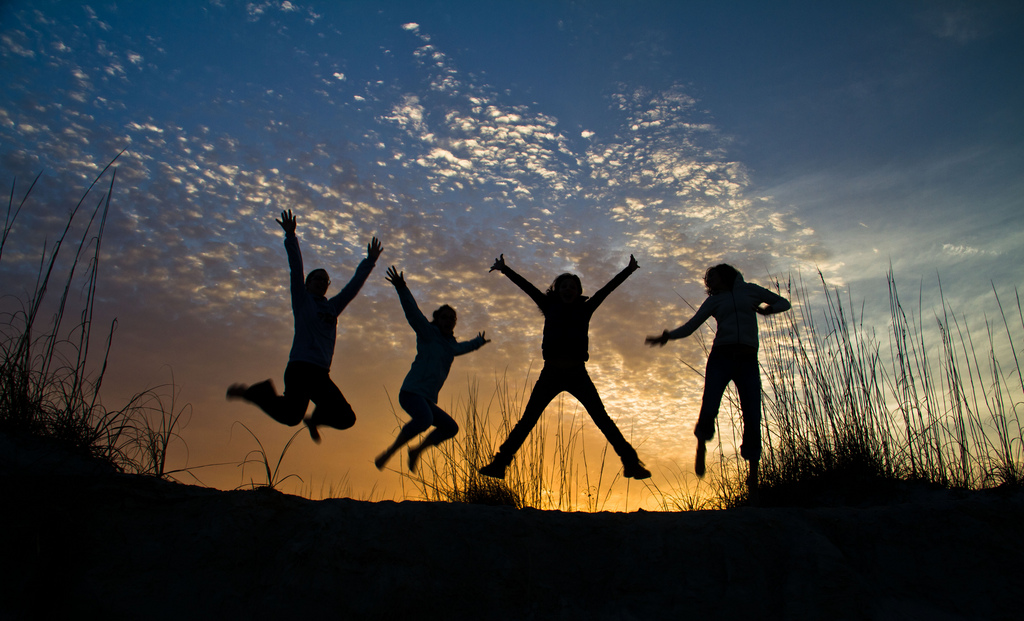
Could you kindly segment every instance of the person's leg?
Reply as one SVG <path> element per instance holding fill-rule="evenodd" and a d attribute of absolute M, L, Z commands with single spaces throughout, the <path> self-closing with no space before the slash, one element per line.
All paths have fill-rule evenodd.
<path fill-rule="evenodd" d="M 435 428 L 417 447 L 410 447 L 408 454 L 408 463 L 410 471 L 415 472 L 419 457 L 423 450 L 436 445 L 457 435 L 459 427 L 456 421 L 447 413 L 435 404 L 427 402 L 433 414 L 433 424 Z"/>
<path fill-rule="evenodd" d="M 422 396 L 406 391 L 399 391 L 399 405 L 410 415 L 411 419 L 407 424 L 403 426 L 394 442 L 380 455 L 376 458 L 374 463 L 379 470 L 383 468 L 386 463 L 396 451 L 417 435 L 429 428 L 434 422 L 433 412 L 429 402 Z"/>
<path fill-rule="evenodd" d="M 627 478 L 646 478 L 651 475 L 640 464 L 637 452 L 625 438 L 608 414 L 597 390 L 587 372 L 585 366 L 581 365 L 579 369 L 572 371 L 567 389 L 581 404 L 595 423 L 605 436 L 622 461 Z"/>
<path fill-rule="evenodd" d="M 715 433 L 715 421 L 717 417 L 723 395 L 728 384 L 732 377 L 731 362 L 728 354 L 712 349 L 708 358 L 705 374 L 705 381 L 700 412 L 694 434 L 700 440 L 705 442 L 712 439 Z"/>
<path fill-rule="evenodd" d="M 294 367 L 295 363 L 290 362 L 286 368 L 284 376 L 285 384 L 285 396 L 278 396 L 271 380 L 267 380 L 248 386 L 237 384 L 230 387 L 227 393 L 228 398 L 242 398 L 256 405 L 276 421 L 289 426 L 295 426 L 301 422 L 309 401 L 308 376 Z"/>
<path fill-rule="evenodd" d="M 546 365 L 542 370 L 529 399 L 522 416 L 501 446 L 491 463 L 479 470 L 482 475 L 503 479 L 505 470 L 540 418 L 545 408 L 558 394 L 564 390 L 564 381 L 561 372 Z"/>
<path fill-rule="evenodd" d="M 355 424 L 356 418 L 355 413 L 340 390 L 331 379 L 328 370 L 314 365 L 308 365 L 310 377 L 310 398 L 316 406 L 308 421 L 312 430 L 314 426 L 321 425 L 343 430 L 351 427 Z"/>
<path fill-rule="evenodd" d="M 740 453 L 749 463 L 750 470 L 748 478 L 748 484 L 752 490 L 757 488 L 759 459 L 761 454 L 761 430 L 762 408 L 760 376 L 756 350 L 752 350 L 737 358 L 734 379 L 738 391 L 743 420 L 743 432 Z"/>
<path fill-rule="evenodd" d="M 732 377 L 732 371 L 730 357 L 725 351 L 712 348 L 708 358 L 705 374 L 705 382 L 700 412 L 694 434 L 697 438 L 697 446 L 695 460 L 695 472 L 698 477 L 703 477 L 706 470 L 706 442 L 714 437 L 715 429 L 715 423 L 725 389 Z"/>

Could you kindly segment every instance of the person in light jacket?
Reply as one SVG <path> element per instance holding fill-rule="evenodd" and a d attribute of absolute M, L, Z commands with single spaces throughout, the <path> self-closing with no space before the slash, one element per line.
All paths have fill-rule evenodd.
<path fill-rule="evenodd" d="M 459 429 L 455 420 L 437 405 L 438 395 L 448 375 L 455 357 L 477 350 L 489 341 L 483 331 L 469 341 L 460 342 L 453 336 L 458 314 L 447 303 L 433 312 L 433 321 L 428 321 L 417 305 L 413 296 L 404 279 L 404 273 L 391 266 L 387 272 L 386 280 L 394 285 L 407 320 L 416 334 L 417 351 L 416 356 L 399 392 L 399 404 L 412 419 L 402 428 L 394 442 L 376 458 L 374 463 L 378 469 L 383 469 L 389 459 L 403 446 L 430 427 L 435 427 L 419 445 L 408 449 L 408 468 L 415 472 L 421 452 L 455 436 Z"/>
<path fill-rule="evenodd" d="M 735 383 L 739 395 L 743 421 L 741 454 L 749 463 L 748 485 L 752 490 L 757 488 L 759 463 L 761 452 L 761 385 L 757 354 L 759 345 L 757 315 L 768 315 L 790 310 L 790 301 L 767 289 L 744 281 L 740 272 L 728 264 L 719 264 L 708 269 L 703 278 L 708 296 L 691 319 L 675 330 L 664 330 L 661 335 L 647 337 L 646 344 L 664 346 L 668 341 L 689 336 L 711 317 L 717 319 L 716 333 L 707 362 L 702 403 L 695 432 L 698 441 L 694 471 L 701 477 L 705 474 L 706 442 L 714 437 L 716 419 L 724 392 L 730 380 Z"/>
<path fill-rule="evenodd" d="M 303 262 L 296 233 L 297 221 L 291 210 L 281 212 L 281 219 L 276 221 L 285 232 L 284 242 L 290 270 L 290 294 L 294 325 L 294 336 L 284 376 L 284 395 L 278 395 L 270 378 L 254 385 L 234 384 L 227 389 L 228 399 L 244 399 L 256 405 L 278 422 L 290 426 L 302 423 L 310 400 L 316 405 L 310 417 L 304 419 L 314 442 L 320 443 L 319 425 L 346 430 L 354 425 L 356 418 L 353 410 L 329 374 L 335 348 L 338 317 L 357 294 L 373 269 L 384 247 L 375 236 L 367 247 L 367 257 L 361 261 L 349 283 L 335 296 L 327 299 L 326 294 L 331 281 L 325 269 L 315 269 L 304 277 Z"/>

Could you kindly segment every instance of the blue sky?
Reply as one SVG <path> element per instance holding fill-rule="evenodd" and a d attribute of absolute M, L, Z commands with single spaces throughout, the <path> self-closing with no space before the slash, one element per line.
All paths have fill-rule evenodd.
<path fill-rule="evenodd" d="M 0 165 L 5 185 L 44 173 L 0 266 L 4 293 L 30 289 L 39 248 L 91 180 L 121 150 L 101 277 L 100 315 L 119 319 L 106 400 L 113 404 L 147 385 L 174 379 L 194 413 L 186 432 L 189 465 L 239 460 L 248 448 L 231 422 L 243 421 L 269 444 L 283 445 L 290 434 L 244 405 L 222 401 L 231 382 L 281 377 L 291 336 L 281 232 L 272 219 L 284 208 L 296 210 L 307 267 L 326 266 L 337 287 L 347 279 L 372 235 L 381 237 L 386 251 L 362 294 L 343 315 L 333 376 L 361 416 L 356 428 L 294 451 L 295 470 L 307 478 L 351 481 L 356 490 L 396 490 L 398 475 L 377 473 L 369 462 L 391 440 L 396 422 L 388 407 L 414 354 L 414 340 L 383 272 L 388 264 L 404 270 L 423 309 L 455 305 L 465 339 L 484 329 L 494 343 L 456 363 L 442 399 L 458 399 L 472 376 L 487 390 L 496 373 L 523 381 L 540 367 L 540 318 L 514 286 L 486 270 L 497 254 L 540 287 L 565 270 L 581 274 L 585 290 L 595 291 L 636 255 L 642 269 L 608 299 L 592 323 L 591 371 L 612 415 L 639 440 L 641 456 L 657 470 L 688 462 L 700 380 L 682 364 L 704 364 L 695 341 L 656 352 L 643 348 L 643 335 L 681 324 L 702 298 L 698 275 L 709 265 L 727 260 L 756 283 L 817 270 L 873 307 L 886 308 L 886 270 L 930 301 L 939 274 L 947 298 L 962 312 L 984 314 L 993 287 L 1009 293 L 1021 285 L 1024 109 L 1024 9 L 1012 2 L 783 3 L 597 2 L 269 2 L 83 3 L 14 1 L 0 5 L 0 61 L 6 85 L 0 96 Z M 238 484 L 238 469 L 205 475 L 218 487 Z"/>

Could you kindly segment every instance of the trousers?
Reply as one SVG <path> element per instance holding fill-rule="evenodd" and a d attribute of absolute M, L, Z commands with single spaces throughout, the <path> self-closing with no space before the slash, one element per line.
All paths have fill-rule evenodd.
<path fill-rule="evenodd" d="M 535 385 L 522 416 L 499 449 L 494 461 L 507 464 L 525 441 L 531 430 L 535 427 L 547 405 L 561 392 L 568 392 L 580 402 L 624 463 L 630 463 L 638 461 L 637 453 L 625 438 L 607 413 L 604 406 L 583 362 L 566 364 L 546 362 Z"/>
<path fill-rule="evenodd" d="M 290 427 L 301 423 L 311 400 L 315 406 L 310 418 L 312 423 L 346 430 L 354 425 L 356 418 L 354 412 L 342 393 L 330 378 L 329 370 L 311 363 L 299 361 L 290 361 L 287 366 L 284 375 L 284 395 L 277 395 L 269 380 L 251 386 L 245 393 L 245 398 L 258 406 L 275 420 Z"/>
<path fill-rule="evenodd" d="M 715 423 L 725 389 L 730 381 L 734 382 L 739 395 L 743 424 L 741 456 L 750 461 L 758 461 L 761 454 L 761 383 L 756 348 L 744 345 L 721 345 L 713 347 L 708 357 L 701 408 L 694 436 L 704 441 L 713 439 L 715 431 Z"/>

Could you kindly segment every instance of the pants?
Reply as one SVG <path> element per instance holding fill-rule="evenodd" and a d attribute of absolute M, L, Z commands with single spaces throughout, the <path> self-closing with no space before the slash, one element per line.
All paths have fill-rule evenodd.
<path fill-rule="evenodd" d="M 741 455 L 749 461 L 758 462 L 761 452 L 761 385 L 756 348 L 742 345 L 713 346 L 707 361 L 704 390 L 698 422 L 695 431 L 695 436 L 704 441 L 713 439 L 715 431 L 715 423 L 724 392 L 730 380 L 735 383 L 739 395 L 743 424 Z"/>
<path fill-rule="evenodd" d="M 316 405 L 310 419 L 311 423 L 342 429 L 346 429 L 354 425 L 356 418 L 353 410 L 339 389 L 330 378 L 328 369 L 307 362 L 291 361 L 287 365 L 284 375 L 285 390 L 283 396 L 278 396 L 269 380 L 252 386 L 245 392 L 245 398 L 258 406 L 275 420 L 289 426 L 296 426 L 302 421 L 310 400 Z"/>
<path fill-rule="evenodd" d="M 507 465 L 525 441 L 531 430 L 535 427 L 547 405 L 561 392 L 568 392 L 580 402 L 624 463 L 634 463 L 638 461 L 637 453 L 624 437 L 607 413 L 583 362 L 567 365 L 547 362 L 543 368 L 521 418 L 512 430 L 495 457 L 495 462 Z"/>
<path fill-rule="evenodd" d="M 455 436 L 459 430 L 458 424 L 452 417 L 439 407 L 424 397 L 408 391 L 399 391 L 399 404 L 413 419 L 403 427 L 398 438 L 407 441 L 432 426 L 436 427 L 424 440 L 420 448 L 436 445 Z"/>

